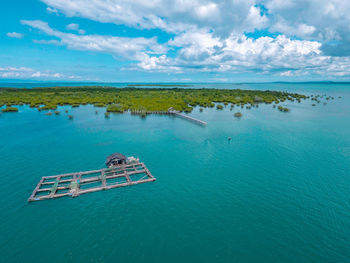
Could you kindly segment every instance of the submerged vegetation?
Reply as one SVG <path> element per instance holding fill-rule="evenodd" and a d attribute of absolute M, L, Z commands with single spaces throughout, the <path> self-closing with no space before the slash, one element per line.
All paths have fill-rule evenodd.
<path fill-rule="evenodd" d="M 110 112 L 123 113 L 124 111 L 124 110 L 122 106 L 118 104 L 110 104 L 112 105 L 108 105 L 106 110 L 108 111 L 106 112 Z"/>
<path fill-rule="evenodd" d="M 278 106 L 278 110 L 282 112 L 288 112 L 291 110 L 289 108 L 281 106 Z"/>
<path fill-rule="evenodd" d="M 18 112 L 18 108 L 14 107 L 7 107 L 3 109 L 2 108 L 2 112 Z"/>
<path fill-rule="evenodd" d="M 233 115 L 235 116 L 233 117 L 240 118 L 243 116 L 241 112 L 237 112 Z"/>
<path fill-rule="evenodd" d="M 116 112 L 121 113 L 127 111 L 166 111 L 171 107 L 178 111 L 187 112 L 191 112 L 194 106 L 199 106 L 202 108 L 215 107 L 215 103 L 231 104 L 231 109 L 236 105 L 243 108 L 245 104 L 248 108 L 257 107 L 259 103 L 274 104 L 287 101 L 299 101 L 310 97 L 301 94 L 275 91 L 247 90 L 233 89 L 235 90 L 203 89 L 163 88 L 131 88 L 97 87 L 93 87 L 62 87 L 40 88 L 27 89 L 5 88 L 0 89 L 0 105 L 21 105 L 26 104 L 41 111 L 44 110 L 51 110 L 56 111 L 58 106 L 69 105 L 73 107 L 90 104 L 96 107 L 106 107 L 106 112 Z M 221 109 L 224 107 L 219 104 L 216 109 Z M 3 111 L 9 108 L 7 106 Z"/>

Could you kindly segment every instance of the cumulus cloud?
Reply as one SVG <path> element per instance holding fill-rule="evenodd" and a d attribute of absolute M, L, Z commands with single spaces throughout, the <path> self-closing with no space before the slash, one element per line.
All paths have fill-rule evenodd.
<path fill-rule="evenodd" d="M 36 43 L 64 45 L 71 49 L 85 50 L 111 54 L 118 59 L 129 59 L 137 62 L 130 69 L 138 68 L 143 70 L 152 71 L 177 72 L 192 71 L 215 72 L 233 72 L 237 73 L 250 72 L 269 73 L 279 71 L 282 76 L 292 76 L 303 70 L 317 74 L 325 72 L 331 75 L 344 76 L 350 73 L 345 67 L 350 66 L 350 60 L 338 59 L 324 55 L 321 50 L 322 44 L 316 41 L 302 40 L 294 40 L 282 35 L 275 37 L 260 37 L 256 39 L 247 37 L 243 34 L 232 34 L 225 38 L 220 37 L 207 30 L 194 29 L 180 33 L 163 45 L 157 43 L 157 38 L 131 38 L 111 36 L 91 35 L 81 35 L 61 32 L 52 28 L 45 22 L 37 20 L 33 21 L 25 21 L 21 23 L 40 30 L 50 36 L 58 38 L 60 40 L 36 40 Z M 168 56 L 168 50 L 177 49 L 177 55 L 173 57 Z"/>
<path fill-rule="evenodd" d="M 156 38 L 145 38 L 141 37 L 135 38 L 96 35 L 77 35 L 75 34 L 62 32 L 51 28 L 48 23 L 38 20 L 29 21 L 27 20 L 22 20 L 21 23 L 40 30 L 50 36 L 59 38 L 59 44 L 64 45 L 71 49 L 93 51 L 107 53 L 111 54 L 119 58 L 123 58 L 133 60 L 140 60 L 148 56 L 148 54 L 158 54 L 166 52 L 166 48 L 158 43 Z"/>
<path fill-rule="evenodd" d="M 201 32 L 190 32 L 180 35 L 169 41 L 168 45 L 179 47 L 178 56 L 173 59 L 164 57 L 151 60 L 144 61 L 138 65 L 145 69 L 157 69 L 157 64 L 159 69 L 167 68 L 168 65 L 178 70 L 183 69 L 189 70 L 212 71 L 222 72 L 226 71 L 239 72 L 272 72 L 276 70 L 280 70 L 294 68 L 306 68 L 319 66 L 326 62 L 330 59 L 322 55 L 320 50 L 321 44 L 317 42 L 313 41 L 292 40 L 284 36 L 278 36 L 277 38 L 267 37 L 261 37 L 257 39 L 248 38 L 244 35 L 231 35 L 225 39 L 221 39 L 205 31 Z"/>
<path fill-rule="evenodd" d="M 59 10 L 70 17 L 75 16 L 82 17 L 105 23 L 111 23 L 127 25 L 132 27 L 141 28 L 159 28 L 167 32 L 181 32 L 194 27 L 202 27 L 211 28 L 215 27 L 216 31 L 221 34 L 230 34 L 232 30 L 239 31 L 248 31 L 253 30 L 257 26 L 259 29 L 267 20 L 266 16 L 261 12 L 256 0 L 222 1 L 194 0 L 190 1 L 180 0 L 153 0 L 149 1 L 137 0 L 71 0 L 41 0 L 51 7 Z"/>
<path fill-rule="evenodd" d="M 55 73 L 43 72 L 37 71 L 32 74 L 31 75 L 32 78 L 40 78 L 53 79 L 51 78 L 58 79 L 79 79 L 82 77 L 71 75 L 67 75 L 59 73 Z"/>
<path fill-rule="evenodd" d="M 290 37 L 300 37 L 309 40 L 315 40 L 323 43 L 325 52 L 333 53 L 338 50 L 329 46 L 329 42 L 339 41 L 338 55 L 350 55 L 350 48 L 346 48 L 350 43 L 349 25 L 350 21 L 350 1 L 338 0 L 241 0 L 235 1 L 213 0 L 195 0 L 191 1 L 177 0 L 154 0 L 150 1 L 134 0 L 41 0 L 50 7 L 60 11 L 70 17 L 75 16 L 82 17 L 105 23 L 123 24 L 128 26 L 140 28 L 158 28 L 167 32 L 180 33 L 195 28 L 212 30 L 217 35 L 225 37 L 233 33 L 237 34 L 265 29 L 273 33 L 280 33 Z"/>
<path fill-rule="evenodd" d="M 46 11 L 49 12 L 47 13 L 54 14 L 58 15 L 58 10 L 54 8 L 48 7 L 47 6 Z"/>
<path fill-rule="evenodd" d="M 79 28 L 79 25 L 74 23 L 70 23 L 72 24 L 68 24 L 66 27 L 66 29 L 78 32 L 80 34 L 85 34 L 85 30 Z"/>
<path fill-rule="evenodd" d="M 350 49 L 348 47 L 350 43 L 350 37 L 349 30 L 350 18 L 349 14 L 350 10 L 350 1 L 336 0 L 263 0 L 263 3 L 266 7 L 273 21 L 271 25 L 271 31 L 280 32 L 289 36 L 296 36 L 323 42 L 323 49 L 327 54 L 350 55 Z M 333 43 L 334 41 L 338 42 L 337 48 L 330 52 L 329 43 Z"/>
<path fill-rule="evenodd" d="M 69 24 L 66 28 L 70 33 L 63 32 L 52 28 L 45 22 L 39 20 L 29 21 L 23 19 L 22 23 L 45 33 L 54 39 L 48 40 L 34 40 L 36 43 L 62 45 L 72 49 L 100 52 L 111 54 L 117 59 L 127 59 L 135 62 L 132 68 L 154 71 L 182 72 L 186 70 L 216 72 L 254 72 L 274 74 L 286 77 L 307 74 L 318 74 L 324 76 L 349 76 L 350 34 L 350 15 L 350 2 L 341 0 L 237 0 L 233 1 L 215 0 L 195 0 L 191 1 L 177 0 L 40 0 L 48 5 L 48 12 L 64 14 L 69 17 L 81 17 L 104 23 L 112 23 L 140 29 L 159 29 L 167 33 L 169 40 L 161 45 L 156 38 L 108 36 L 104 35 L 85 35 L 85 31 L 80 28 L 78 24 Z"/>
<path fill-rule="evenodd" d="M 73 75 L 68 75 L 60 73 L 52 72 L 47 70 L 43 72 L 41 71 L 37 71 L 31 68 L 25 67 L 0 67 L 0 78 L 7 79 L 60 79 L 79 79 L 82 77 Z"/>
<path fill-rule="evenodd" d="M 8 32 L 6 35 L 11 38 L 15 38 L 19 39 L 23 38 L 24 35 L 20 33 L 14 32 Z"/>

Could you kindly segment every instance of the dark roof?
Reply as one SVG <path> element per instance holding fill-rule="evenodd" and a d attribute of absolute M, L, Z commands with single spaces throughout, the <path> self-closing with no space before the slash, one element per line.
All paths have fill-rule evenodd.
<path fill-rule="evenodd" d="M 106 164 L 108 165 L 111 161 L 118 160 L 124 160 L 124 161 L 126 160 L 126 156 L 123 155 L 119 153 L 115 153 L 113 154 L 108 156 L 106 160 Z"/>

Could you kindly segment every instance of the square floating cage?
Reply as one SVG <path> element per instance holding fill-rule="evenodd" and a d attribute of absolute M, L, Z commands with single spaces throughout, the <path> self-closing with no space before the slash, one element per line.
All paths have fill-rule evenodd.
<path fill-rule="evenodd" d="M 82 194 L 126 186 L 155 181 L 156 180 L 144 164 L 145 163 L 137 163 L 135 164 L 125 164 L 104 169 L 82 172 L 43 177 L 41 179 L 28 200 L 29 202 L 55 198 L 66 196 L 76 197 Z"/>

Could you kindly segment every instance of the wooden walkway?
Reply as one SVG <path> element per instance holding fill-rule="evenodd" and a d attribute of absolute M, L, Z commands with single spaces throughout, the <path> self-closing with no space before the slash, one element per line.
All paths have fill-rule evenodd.
<path fill-rule="evenodd" d="M 180 113 L 179 111 L 171 110 L 169 110 L 169 114 L 170 113 L 176 116 L 183 118 L 201 125 L 206 126 L 207 124 L 207 122 L 191 117 Z"/>
<path fill-rule="evenodd" d="M 151 114 L 168 115 L 172 115 L 177 116 L 184 119 L 194 122 L 201 125 L 206 126 L 207 124 L 207 122 L 201 120 L 185 115 L 178 111 L 174 110 L 170 110 L 166 111 L 132 111 L 129 113 L 137 115 L 146 114 Z"/>
<path fill-rule="evenodd" d="M 156 180 L 144 164 L 145 163 L 137 163 L 135 164 L 123 165 L 110 168 L 90 171 L 42 177 L 32 194 L 28 200 L 29 202 L 61 197 L 66 196 L 76 197 L 82 194 L 98 191 L 111 189 L 126 186 L 155 181 Z"/>
<path fill-rule="evenodd" d="M 167 111 L 130 111 L 131 114 L 139 115 L 144 114 L 151 114 L 166 115 L 171 115 L 173 114 Z"/>

